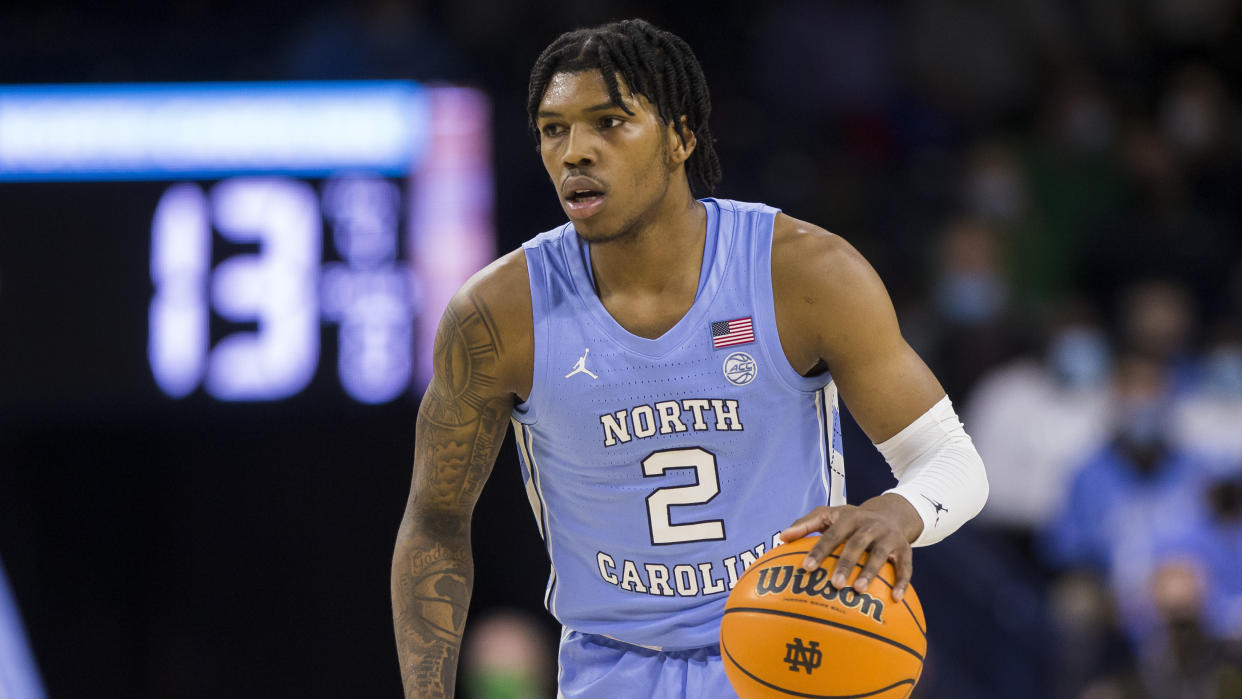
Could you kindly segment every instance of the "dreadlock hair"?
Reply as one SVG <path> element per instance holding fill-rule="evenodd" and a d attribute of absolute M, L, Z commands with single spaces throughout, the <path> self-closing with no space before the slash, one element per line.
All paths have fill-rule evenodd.
<path fill-rule="evenodd" d="M 630 115 L 634 113 L 625 106 L 620 93 L 618 75 L 633 93 L 643 95 L 655 107 L 662 122 L 673 125 L 682 142 L 686 142 L 688 129 L 697 139 L 697 146 L 685 164 L 692 192 L 711 193 L 721 178 L 721 169 L 707 122 L 711 108 L 709 92 L 699 62 L 691 49 L 681 38 L 640 19 L 631 19 L 565 33 L 552 42 L 539 56 L 531 70 L 527 106 L 530 127 L 537 142 L 541 137 L 536 125 L 536 115 L 549 81 L 557 73 L 600 70 L 612 103 Z"/>

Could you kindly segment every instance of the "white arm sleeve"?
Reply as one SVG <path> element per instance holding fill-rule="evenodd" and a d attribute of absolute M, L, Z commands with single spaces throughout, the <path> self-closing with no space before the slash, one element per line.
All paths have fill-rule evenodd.
<path fill-rule="evenodd" d="M 885 492 L 898 493 L 913 505 L 923 520 L 923 531 L 911 546 L 924 546 L 936 543 L 950 534 L 981 511 L 988 495 L 988 483 L 983 463 L 952 406 L 947 396 L 893 437 L 876 446 L 889 464 L 899 484 Z"/>

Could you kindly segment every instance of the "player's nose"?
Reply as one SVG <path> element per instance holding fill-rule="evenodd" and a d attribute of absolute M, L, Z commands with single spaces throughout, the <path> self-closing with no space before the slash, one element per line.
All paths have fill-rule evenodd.
<path fill-rule="evenodd" d="M 566 166 L 575 167 L 593 164 L 597 157 L 593 135 L 591 130 L 575 124 L 571 126 L 565 140 L 565 144 L 562 158 Z"/>

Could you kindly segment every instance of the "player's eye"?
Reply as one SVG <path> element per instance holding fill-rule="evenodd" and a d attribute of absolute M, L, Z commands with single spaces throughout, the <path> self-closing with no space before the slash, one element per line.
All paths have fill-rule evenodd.
<path fill-rule="evenodd" d="M 600 123 L 601 128 L 613 128 L 621 125 L 623 121 L 620 117 L 612 116 L 601 118 Z"/>
<path fill-rule="evenodd" d="M 546 137 L 555 137 L 561 135 L 565 128 L 559 124 L 546 124 L 541 129 L 542 134 Z"/>

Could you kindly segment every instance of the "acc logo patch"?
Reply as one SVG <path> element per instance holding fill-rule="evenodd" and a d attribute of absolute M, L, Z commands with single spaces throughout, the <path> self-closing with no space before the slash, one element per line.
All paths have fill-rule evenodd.
<path fill-rule="evenodd" d="M 756 377 L 757 367 L 755 360 L 745 352 L 734 352 L 726 357 L 723 364 L 723 372 L 725 377 L 730 383 L 740 386 L 748 384 Z"/>

